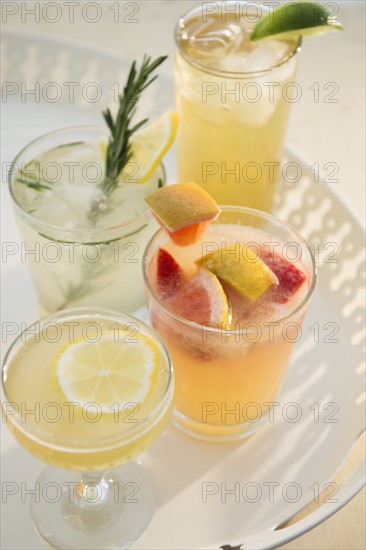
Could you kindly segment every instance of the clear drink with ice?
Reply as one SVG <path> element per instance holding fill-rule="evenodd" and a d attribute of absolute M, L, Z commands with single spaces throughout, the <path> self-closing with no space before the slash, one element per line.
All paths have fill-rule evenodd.
<path fill-rule="evenodd" d="M 180 122 L 177 138 L 178 146 L 179 180 L 184 181 L 195 181 L 204 187 L 219 204 L 243 205 L 262 210 L 271 211 L 273 204 L 290 107 L 297 98 L 298 91 L 294 84 L 300 43 L 296 40 L 270 40 L 251 42 L 250 35 L 260 16 L 268 11 L 266 7 L 243 2 L 208 3 L 191 11 L 179 20 L 176 31 L 177 52 L 176 57 L 176 99 Z"/>
<path fill-rule="evenodd" d="M 101 189 L 104 173 L 103 148 L 100 141 L 108 136 L 103 128 L 86 127 L 61 130 L 40 138 L 25 148 L 14 161 L 10 185 L 22 242 L 22 257 L 29 265 L 39 301 L 41 312 L 45 314 L 73 306 L 90 305 L 115 308 L 124 311 L 132 311 L 143 304 L 143 284 L 141 270 L 141 261 L 144 248 L 157 227 L 143 200 L 146 195 L 165 182 L 164 168 L 161 164 L 146 183 L 135 183 L 132 163 L 130 173 L 110 195 L 106 196 Z"/>

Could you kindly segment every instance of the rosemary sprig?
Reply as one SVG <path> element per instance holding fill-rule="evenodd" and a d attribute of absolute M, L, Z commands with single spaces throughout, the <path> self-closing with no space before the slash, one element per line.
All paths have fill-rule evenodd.
<path fill-rule="evenodd" d="M 51 190 L 51 187 L 40 183 L 35 183 L 31 181 L 28 181 L 22 178 L 17 178 L 16 182 L 17 181 L 27 186 L 28 187 L 33 189 L 37 191 Z"/>
<path fill-rule="evenodd" d="M 27 173 L 22 167 L 18 172 L 19 176 L 15 180 L 35 190 L 39 191 L 50 190 L 52 187 L 52 183 L 48 181 L 43 178 L 39 177 L 32 171 Z M 27 168 L 35 161 L 31 161 L 26 167 Z"/>
<path fill-rule="evenodd" d="M 102 188 L 106 195 L 110 194 L 117 186 L 119 174 L 129 161 L 132 155 L 130 138 L 139 128 L 147 122 L 147 117 L 134 125 L 131 125 L 132 118 L 136 112 L 136 105 L 140 98 L 141 93 L 159 76 L 149 77 L 159 65 L 164 62 L 167 56 L 160 56 L 152 62 L 150 57 L 145 54 L 142 61 L 140 69 L 136 69 L 136 61 L 133 62 L 129 72 L 126 84 L 119 98 L 119 108 L 115 120 L 114 120 L 109 107 L 103 114 L 111 133 L 107 148 L 105 171 L 106 176 L 103 181 Z"/>

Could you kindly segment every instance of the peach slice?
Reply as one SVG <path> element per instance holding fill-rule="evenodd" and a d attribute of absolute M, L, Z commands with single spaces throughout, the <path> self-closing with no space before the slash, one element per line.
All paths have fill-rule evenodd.
<path fill-rule="evenodd" d="M 145 198 L 145 201 L 148 205 L 159 223 L 168 233 L 174 242 L 180 246 L 187 246 L 196 242 L 202 234 L 207 224 L 215 220 L 218 216 L 220 212 L 220 208 L 211 196 L 198 185 L 193 182 L 185 182 L 166 186 L 156 190 Z"/>

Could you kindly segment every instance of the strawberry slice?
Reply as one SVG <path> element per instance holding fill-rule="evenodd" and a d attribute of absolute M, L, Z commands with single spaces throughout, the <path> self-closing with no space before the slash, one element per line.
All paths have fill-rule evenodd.
<path fill-rule="evenodd" d="M 278 285 L 270 289 L 271 298 L 274 302 L 281 303 L 286 303 L 291 296 L 295 294 L 307 278 L 304 272 L 296 267 L 296 266 L 281 256 L 262 250 L 261 259 L 276 276 L 278 280 Z"/>
<path fill-rule="evenodd" d="M 157 272 L 156 276 L 157 284 L 156 290 L 160 298 L 164 300 L 170 297 L 176 293 L 186 281 L 186 277 L 181 267 L 171 255 L 164 248 L 160 248 L 158 252 L 157 261 Z"/>

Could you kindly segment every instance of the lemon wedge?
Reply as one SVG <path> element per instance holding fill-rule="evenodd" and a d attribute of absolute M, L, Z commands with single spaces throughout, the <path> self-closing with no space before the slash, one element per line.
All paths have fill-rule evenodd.
<path fill-rule="evenodd" d="M 220 249 L 201 258 L 196 261 L 197 265 L 202 265 L 216 275 L 218 279 L 228 284 L 250 301 L 254 301 L 260 297 L 270 286 L 277 283 L 277 279 L 273 272 L 266 265 L 253 251 L 239 243 Z"/>
<path fill-rule="evenodd" d="M 178 124 L 178 116 L 174 111 L 165 113 L 155 121 L 138 132 L 131 137 L 131 151 L 132 155 L 130 160 L 122 170 L 119 177 L 121 181 L 141 184 L 146 182 L 150 178 L 173 143 L 175 138 Z M 103 158 L 106 159 L 107 145 L 107 140 L 100 140 L 100 146 Z"/>
<path fill-rule="evenodd" d="M 57 392 L 66 401 L 74 403 L 77 407 L 82 407 L 91 402 L 97 403 L 103 413 L 112 413 L 117 403 L 120 411 L 129 403 L 140 404 L 147 400 L 149 394 L 156 382 L 159 366 L 159 352 L 156 344 L 146 336 L 140 333 L 135 338 L 131 338 L 131 332 L 106 332 L 95 342 L 81 338 L 67 344 L 61 348 L 54 358 L 51 367 L 51 384 Z"/>

